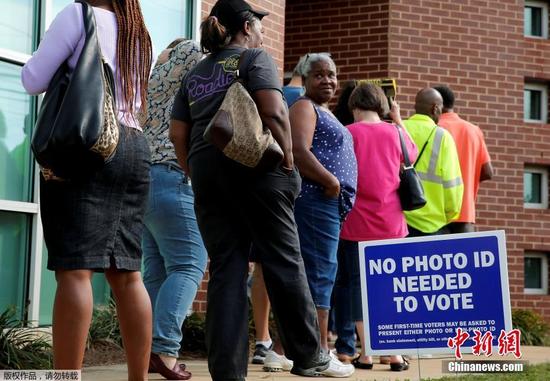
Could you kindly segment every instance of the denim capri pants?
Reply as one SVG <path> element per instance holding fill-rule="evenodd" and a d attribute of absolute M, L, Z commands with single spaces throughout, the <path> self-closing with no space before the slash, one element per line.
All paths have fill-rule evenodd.
<path fill-rule="evenodd" d="M 331 296 L 337 272 L 337 253 L 340 230 L 339 199 L 328 198 L 318 190 L 310 193 L 302 193 L 296 201 L 295 208 L 295 218 L 298 229 L 301 251 L 304 262 L 308 282 L 314 303 L 318 309 L 330 309 Z"/>

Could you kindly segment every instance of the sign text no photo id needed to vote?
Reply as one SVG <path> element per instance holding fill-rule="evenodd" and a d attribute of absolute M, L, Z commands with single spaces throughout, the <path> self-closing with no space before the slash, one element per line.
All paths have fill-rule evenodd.
<path fill-rule="evenodd" d="M 383 354 L 451 353 L 447 343 L 459 327 L 473 336 L 473 331 L 490 332 L 497 336 L 501 330 L 511 330 L 510 301 L 504 231 L 487 232 L 446 235 L 378 241 L 360 242 L 359 247 L 363 309 L 363 316 L 365 324 L 365 343 L 368 353 Z M 474 345 L 471 338 L 464 347 Z"/>

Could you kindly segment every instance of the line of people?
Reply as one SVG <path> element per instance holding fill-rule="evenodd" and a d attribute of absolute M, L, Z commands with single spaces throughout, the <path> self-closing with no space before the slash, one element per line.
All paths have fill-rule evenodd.
<path fill-rule="evenodd" d="M 350 81 L 343 90 L 336 109 L 338 117 L 345 123 L 355 121 L 347 126 L 354 138 L 354 146 L 358 167 L 358 184 L 357 197 L 352 211 L 342 226 L 338 252 L 338 270 L 333 292 L 337 338 L 335 345 L 338 357 L 344 363 L 352 363 L 358 368 L 370 370 L 373 366 L 372 357 L 363 352 L 356 353 L 355 338 L 357 333 L 361 342 L 364 342 L 363 332 L 357 243 L 360 241 L 451 233 L 472 232 L 475 219 L 475 201 L 480 182 L 492 178 L 492 168 L 481 130 L 477 127 L 461 119 L 453 112 L 454 95 L 451 89 L 445 86 L 422 89 L 415 99 L 415 115 L 403 122 L 400 118 L 397 104 L 392 104 L 393 111 L 388 114 L 386 97 L 380 88 L 369 84 L 356 85 L 356 81 Z M 381 118 L 389 115 L 396 126 L 404 126 L 410 135 L 405 135 L 411 160 L 415 161 L 424 185 L 429 206 L 413 212 L 402 212 L 397 195 L 399 166 L 404 162 L 395 127 L 383 122 Z M 408 362 L 400 356 L 381 356 L 381 363 L 389 364 L 392 370 L 400 371 L 408 368 Z M 267 352 L 266 370 L 279 370 L 286 360 L 276 353 Z M 363 94 L 362 102 L 358 103 L 359 94 Z M 422 147 L 419 154 L 416 146 Z M 437 127 L 437 122 L 445 128 Z"/>
<path fill-rule="evenodd" d="M 354 342 L 355 326 L 362 342 L 362 323 L 357 256 L 357 241 L 440 233 L 448 229 L 468 231 L 473 223 L 473 204 L 480 180 L 491 178 L 491 167 L 481 133 L 469 124 L 469 135 L 462 132 L 464 123 L 452 111 L 454 102 L 441 98 L 453 92 L 429 88 L 421 90 L 416 97 L 416 114 L 402 122 L 397 103 L 389 105 L 380 87 L 364 84 L 354 87 L 347 103 L 355 121 L 346 128 L 328 108 L 337 90 L 337 69 L 328 53 L 312 53 L 303 57 L 297 68 L 306 91 L 291 103 L 290 112 L 282 95 L 277 66 L 262 46 L 262 18 L 268 15 L 242 0 L 218 0 L 201 26 L 200 47 L 188 40 L 176 40 L 161 53 L 151 72 L 152 48 L 137 0 L 87 0 L 94 8 L 101 51 L 115 75 L 121 137 L 115 157 L 99 172 L 64 181 L 41 181 L 41 211 L 48 254 L 48 268 L 56 272 L 57 286 L 53 324 L 55 369 L 80 369 L 92 312 L 91 277 L 94 271 L 104 272 L 114 292 L 127 357 L 129 380 L 146 380 L 148 371 L 160 372 L 165 378 L 188 380 L 192 374 L 177 360 L 181 338 L 181 325 L 203 277 L 207 252 L 210 259 L 206 332 L 209 370 L 213 380 L 243 380 L 248 368 L 248 318 L 247 280 L 250 257 L 258 264 L 255 285 L 264 312 L 270 301 L 279 333 L 277 351 L 271 351 L 271 340 L 265 332 L 258 339 L 258 359 L 270 370 L 284 369 L 303 376 L 349 377 L 356 368 L 372 368 L 372 358 L 366 353 L 356 356 Z M 217 111 L 233 78 L 244 51 L 250 60 L 243 75 L 265 127 L 270 129 L 285 155 L 280 167 L 261 172 L 238 165 L 203 139 L 204 130 Z M 22 82 L 29 93 L 44 92 L 55 71 L 65 61 L 75 67 L 83 42 L 82 7 L 77 3 L 67 6 L 52 23 L 39 48 L 22 70 Z M 402 155 L 396 127 L 381 120 L 389 113 L 396 126 L 403 126 L 411 160 L 415 158 L 428 200 L 427 207 L 403 214 L 397 194 Z M 328 350 L 328 325 L 332 293 L 335 301 L 338 338 L 335 352 Z M 389 359 L 392 370 L 406 370 L 408 362 L 399 355 Z M 450 133 L 436 125 L 441 112 L 447 110 Z M 459 224 L 448 225 L 461 214 L 463 181 L 469 188 Z M 453 138 L 461 144 L 460 166 Z M 139 276 L 143 251 L 144 279 Z M 475 135 L 476 143 L 465 143 Z"/>

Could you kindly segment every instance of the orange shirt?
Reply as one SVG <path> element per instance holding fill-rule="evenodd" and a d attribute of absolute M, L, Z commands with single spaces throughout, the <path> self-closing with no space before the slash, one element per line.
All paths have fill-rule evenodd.
<path fill-rule="evenodd" d="M 441 114 L 438 125 L 449 131 L 455 142 L 460 163 L 464 188 L 463 199 L 461 211 L 459 218 L 452 222 L 475 222 L 475 203 L 479 187 L 479 180 L 482 166 L 491 161 L 486 147 L 482 132 L 479 127 L 468 122 L 462 119 L 454 112 L 450 112 Z"/>

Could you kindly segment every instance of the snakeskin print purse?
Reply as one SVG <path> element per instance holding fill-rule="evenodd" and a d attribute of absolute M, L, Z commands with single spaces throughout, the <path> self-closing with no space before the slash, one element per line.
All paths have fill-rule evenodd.
<path fill-rule="evenodd" d="M 92 8 L 85 1 L 78 1 L 82 6 L 84 25 L 86 36 L 83 48 L 74 70 L 70 72 L 66 62 L 61 65 L 52 79 L 42 102 L 31 143 L 32 150 L 46 180 L 59 180 L 83 176 L 99 169 L 114 156 L 119 137 L 119 130 L 116 112 L 115 89 L 113 73 L 101 53 L 98 39 L 95 19 Z"/>
<path fill-rule="evenodd" d="M 239 76 L 240 72 L 237 70 L 237 77 L 228 89 L 220 107 L 206 128 L 203 136 L 205 140 L 211 143 L 223 152 L 225 156 L 247 167 L 253 168 L 270 169 L 275 168 L 282 160 L 284 155 L 279 145 L 273 137 L 270 130 L 264 126 L 258 112 L 257 106 L 244 85 L 243 78 Z M 246 51 L 241 54 L 239 61 L 239 69 L 244 55 Z"/>

